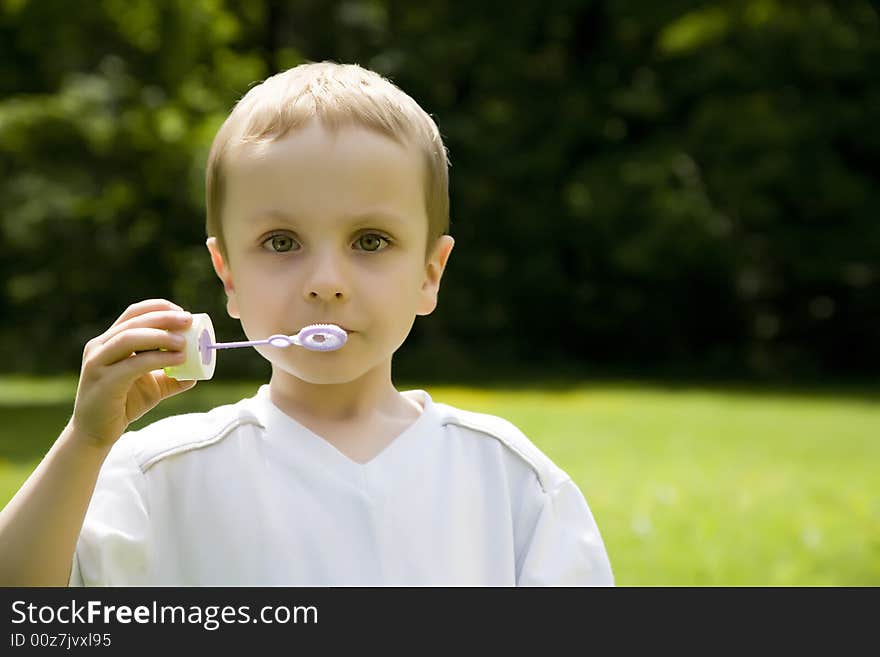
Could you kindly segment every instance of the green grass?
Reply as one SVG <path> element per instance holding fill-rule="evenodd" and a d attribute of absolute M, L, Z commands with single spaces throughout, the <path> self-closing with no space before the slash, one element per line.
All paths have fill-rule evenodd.
<path fill-rule="evenodd" d="M 422 387 L 437 401 L 508 418 L 575 479 L 587 498 L 603 534 L 618 585 L 880 585 L 880 403 L 879 391 L 784 391 L 588 382 L 527 388 L 477 388 L 427 384 L 400 384 L 399 388 Z M 5 505 L 45 452 L 70 414 L 76 379 L 37 380 L 0 376 L 0 501 Z M 252 394 L 257 384 L 232 384 L 214 381 L 168 401 L 137 423 L 138 427 L 165 415 L 208 408 Z"/>

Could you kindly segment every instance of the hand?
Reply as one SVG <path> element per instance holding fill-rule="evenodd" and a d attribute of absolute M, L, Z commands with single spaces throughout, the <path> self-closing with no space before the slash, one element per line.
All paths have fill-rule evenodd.
<path fill-rule="evenodd" d="M 165 375 L 161 368 L 182 364 L 185 359 L 185 340 L 183 336 L 169 331 L 183 331 L 192 324 L 192 316 L 177 305 L 163 299 L 153 299 L 131 305 L 105 333 L 89 341 L 85 347 L 73 414 L 69 426 L 77 437 L 85 439 L 95 447 L 109 449 L 131 423 L 153 408 L 162 400 L 193 387 L 196 381 L 178 381 Z"/>

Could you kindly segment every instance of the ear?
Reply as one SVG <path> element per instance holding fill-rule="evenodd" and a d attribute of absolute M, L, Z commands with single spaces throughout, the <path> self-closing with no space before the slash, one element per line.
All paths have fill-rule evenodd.
<path fill-rule="evenodd" d="M 240 315 L 237 304 L 236 295 L 231 271 L 225 259 L 216 237 L 211 237 L 207 238 L 206 245 L 210 253 L 213 267 L 217 275 L 222 282 L 227 296 L 227 311 L 230 317 L 238 319 Z"/>
<path fill-rule="evenodd" d="M 422 316 L 431 314 L 436 307 L 441 278 L 454 245 L 454 240 L 449 234 L 439 237 L 431 254 L 426 263 L 426 275 L 421 288 L 421 297 L 419 307 L 416 314 Z"/>

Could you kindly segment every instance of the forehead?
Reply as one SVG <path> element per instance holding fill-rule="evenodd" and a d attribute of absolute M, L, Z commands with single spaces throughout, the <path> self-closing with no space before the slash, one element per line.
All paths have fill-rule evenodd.
<path fill-rule="evenodd" d="M 225 165 L 224 223 L 229 219 L 232 223 L 261 214 L 281 213 L 309 220 L 360 215 L 373 210 L 380 210 L 410 219 L 414 226 L 420 229 L 427 223 L 424 188 L 424 163 L 415 147 L 401 144 L 372 130 L 356 126 L 344 126 L 332 131 L 315 121 L 275 141 L 256 144 L 240 144 L 230 149 Z"/>

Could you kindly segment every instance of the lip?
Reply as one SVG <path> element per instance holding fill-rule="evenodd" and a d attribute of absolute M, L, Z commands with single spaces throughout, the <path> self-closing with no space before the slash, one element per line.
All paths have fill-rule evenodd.
<path fill-rule="evenodd" d="M 357 332 L 339 324 L 336 324 L 332 322 L 317 322 L 309 324 L 305 325 L 293 333 L 292 335 L 297 335 L 303 328 L 320 324 L 331 324 L 340 328 L 348 334 Z"/>

